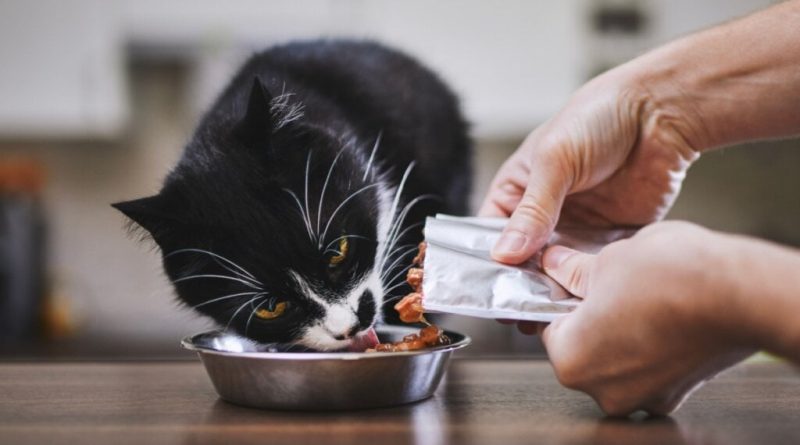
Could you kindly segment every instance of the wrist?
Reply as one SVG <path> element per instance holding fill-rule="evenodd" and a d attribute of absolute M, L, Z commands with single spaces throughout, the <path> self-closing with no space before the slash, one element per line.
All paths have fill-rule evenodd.
<path fill-rule="evenodd" d="M 708 245 L 713 246 L 714 254 L 702 267 L 709 274 L 711 307 L 709 309 L 710 323 L 732 344 L 758 350 L 763 347 L 760 332 L 762 323 L 759 317 L 755 316 L 752 311 L 752 294 L 754 281 L 760 280 L 748 272 L 747 262 L 752 258 L 746 242 L 739 236 L 711 231 L 713 238 L 708 240 Z"/>
<path fill-rule="evenodd" d="M 683 158 L 691 161 L 696 159 L 698 155 L 716 145 L 710 130 L 711 125 L 707 117 L 698 107 L 698 99 L 694 92 L 701 87 L 703 80 L 698 74 L 685 66 L 687 62 L 683 60 L 684 42 L 677 41 L 653 51 L 633 60 L 622 66 L 627 82 L 641 99 L 642 105 L 640 117 L 641 130 L 644 138 L 658 142 L 660 145 L 670 147 L 678 151 Z"/>
<path fill-rule="evenodd" d="M 742 273 L 739 260 L 743 254 L 741 246 L 729 235 L 698 227 L 694 232 L 684 234 L 688 242 L 683 245 L 681 256 L 688 259 L 690 272 L 684 281 L 691 283 L 692 291 L 684 300 L 683 315 L 691 321 L 690 325 L 699 328 L 698 335 L 732 349 L 743 349 L 754 350 L 759 348 L 753 334 L 758 329 L 747 308 L 746 296 L 747 274 Z"/>
<path fill-rule="evenodd" d="M 739 339 L 759 348 L 800 362 L 800 322 L 796 316 L 800 311 L 800 299 L 796 291 L 800 286 L 800 277 L 797 273 L 800 268 L 800 252 L 769 242 L 736 235 L 725 235 L 727 242 L 724 254 L 724 267 L 728 276 L 729 309 L 739 324 Z"/>
<path fill-rule="evenodd" d="M 800 2 L 787 2 L 736 21 L 703 31 L 664 45 L 626 64 L 632 82 L 645 92 L 647 98 L 643 116 L 651 129 L 671 141 L 682 142 L 697 153 L 724 146 L 754 140 L 790 136 L 800 132 L 800 71 L 796 68 L 800 60 L 800 46 L 796 45 L 800 30 L 796 24 L 800 16 Z"/>

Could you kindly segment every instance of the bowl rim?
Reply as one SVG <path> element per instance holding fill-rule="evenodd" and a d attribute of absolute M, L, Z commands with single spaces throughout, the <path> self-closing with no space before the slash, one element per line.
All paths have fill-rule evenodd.
<path fill-rule="evenodd" d="M 464 338 L 452 344 L 412 351 L 386 352 L 282 352 L 245 352 L 223 351 L 195 344 L 194 339 L 200 336 L 212 334 L 231 335 L 219 330 L 209 330 L 184 337 L 180 343 L 183 348 L 201 354 L 252 359 L 301 360 L 369 360 L 383 357 L 414 356 L 453 351 L 467 347 L 473 340 L 467 335 L 453 330 L 444 330 L 445 334 L 455 334 Z M 387 325 L 375 328 L 377 332 L 396 331 L 411 333 L 419 331 L 411 327 Z"/>

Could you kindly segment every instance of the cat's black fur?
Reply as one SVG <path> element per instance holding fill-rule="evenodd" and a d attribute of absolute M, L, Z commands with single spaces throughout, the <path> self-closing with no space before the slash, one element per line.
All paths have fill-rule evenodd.
<path fill-rule="evenodd" d="M 461 214 L 466 212 L 470 172 L 470 142 L 455 97 L 436 76 L 406 55 L 371 42 L 327 40 L 287 44 L 263 51 L 248 60 L 199 123 L 182 156 L 157 195 L 113 205 L 151 234 L 164 256 L 163 265 L 181 300 L 228 328 L 259 341 L 298 343 L 318 350 L 344 347 L 352 336 L 372 326 L 382 303 L 408 290 L 398 284 L 413 250 L 407 247 L 420 242 L 423 217 L 438 212 Z M 438 198 L 421 200 L 411 207 L 399 231 L 409 228 L 395 246 L 407 246 L 385 257 L 383 283 L 378 283 L 378 254 L 387 244 L 379 245 L 387 217 L 395 219 L 415 197 L 434 194 Z M 287 302 L 286 314 L 271 321 L 252 316 L 257 307 L 274 308 L 278 302 Z M 346 259 L 334 268 L 329 263 L 342 235 L 350 242 Z M 406 168 L 414 161 L 394 215 L 388 214 Z"/>

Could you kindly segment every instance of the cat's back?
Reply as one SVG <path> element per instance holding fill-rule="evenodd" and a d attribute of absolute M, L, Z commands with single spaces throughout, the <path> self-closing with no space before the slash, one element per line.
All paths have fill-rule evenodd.
<path fill-rule="evenodd" d="M 426 188 L 440 191 L 447 195 L 448 211 L 463 213 L 467 207 L 464 200 L 468 192 L 469 159 L 471 146 L 468 136 L 468 127 L 461 114 L 457 98 L 439 76 L 408 55 L 372 41 L 338 40 L 318 40 L 285 44 L 269 49 L 255 56 L 243 70 L 245 76 L 261 73 L 277 73 L 277 77 L 295 83 L 296 88 L 310 92 L 304 99 L 307 103 L 306 110 L 318 109 L 325 110 L 327 104 L 334 104 L 333 112 L 308 117 L 330 121 L 342 117 L 365 139 L 374 138 L 379 131 L 383 136 L 382 147 L 378 154 L 387 164 L 403 166 L 414 160 L 417 165 L 415 176 L 417 180 L 427 184 Z M 453 173 L 443 173 L 442 166 L 450 166 Z M 399 175 L 403 168 L 398 168 L 394 174 Z"/>
<path fill-rule="evenodd" d="M 368 127 L 380 126 L 385 127 L 400 124 L 411 127 L 448 117 L 463 130 L 463 122 L 456 122 L 460 117 L 456 97 L 438 76 L 406 54 L 371 41 L 330 39 L 294 42 L 273 47 L 257 54 L 243 67 L 233 84 L 249 85 L 248 80 L 257 75 L 278 94 L 287 88 L 307 101 L 326 100 L 331 102 L 358 124 L 362 123 Z"/>
<path fill-rule="evenodd" d="M 264 74 L 273 76 L 277 79 L 299 82 L 302 87 L 312 88 L 319 93 L 331 95 L 340 100 L 355 96 L 369 95 L 373 101 L 378 96 L 391 97 L 402 104 L 413 97 L 413 101 L 426 100 L 420 93 L 427 92 L 437 96 L 445 95 L 447 100 L 455 101 L 455 97 L 437 76 L 408 55 L 372 41 L 330 39 L 294 42 L 273 47 L 255 55 L 241 70 L 244 77 Z"/>
<path fill-rule="evenodd" d="M 468 190 L 470 144 L 466 123 L 461 115 L 457 98 L 437 75 L 408 55 L 375 42 L 360 40 L 324 39 L 288 43 L 269 48 L 252 56 L 241 68 L 211 110 L 244 109 L 252 79 L 258 77 L 273 96 L 291 94 L 291 101 L 302 105 L 304 121 L 335 132 L 351 132 L 368 147 L 381 134 L 381 147 L 375 159 L 385 166 L 397 166 L 387 171 L 393 183 L 398 183 L 405 167 L 413 161 L 417 165 L 412 178 L 419 186 L 419 193 L 435 190 L 446 196 L 446 210 L 455 213 L 463 213 L 466 207 L 465 200 Z"/>

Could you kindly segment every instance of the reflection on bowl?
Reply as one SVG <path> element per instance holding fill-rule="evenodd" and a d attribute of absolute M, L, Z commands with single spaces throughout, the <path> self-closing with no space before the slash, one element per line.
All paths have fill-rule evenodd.
<path fill-rule="evenodd" d="M 468 336 L 453 331 L 444 331 L 453 344 L 416 351 L 389 353 L 329 352 L 296 352 L 278 345 L 264 345 L 223 332 L 213 331 L 187 337 L 182 342 L 183 347 L 197 352 L 205 366 L 214 386 L 221 398 L 232 403 L 257 408 L 299 410 L 336 410 L 369 408 L 403 404 L 425 399 L 433 394 L 446 370 L 452 352 L 468 345 L 471 341 Z M 387 326 L 376 329 L 381 342 L 397 341 L 417 330 L 404 327 Z"/>

